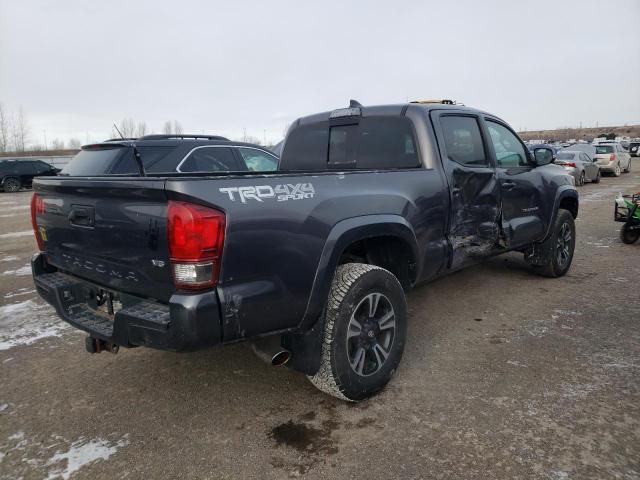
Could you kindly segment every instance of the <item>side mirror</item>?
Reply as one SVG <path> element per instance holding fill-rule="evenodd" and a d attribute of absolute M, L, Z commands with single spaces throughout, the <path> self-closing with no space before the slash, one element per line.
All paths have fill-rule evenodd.
<path fill-rule="evenodd" d="M 556 155 L 552 149 L 542 147 L 534 149 L 534 161 L 536 166 L 541 166 L 549 164 L 556 160 Z"/>

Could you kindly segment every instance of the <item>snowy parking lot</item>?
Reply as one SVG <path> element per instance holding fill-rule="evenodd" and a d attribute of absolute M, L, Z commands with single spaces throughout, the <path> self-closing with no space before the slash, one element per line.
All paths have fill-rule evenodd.
<path fill-rule="evenodd" d="M 519 254 L 508 254 L 413 290 L 409 295 L 410 323 L 408 341 L 400 371 L 384 393 L 363 403 L 349 404 L 327 397 L 310 385 L 302 375 L 263 364 L 242 344 L 190 354 L 177 354 L 139 348 L 95 355 L 85 353 L 84 335 L 62 322 L 36 294 L 30 276 L 30 257 L 36 247 L 29 219 L 30 192 L 0 195 L 0 479 L 139 478 L 291 478 L 361 478 L 365 466 L 368 478 L 517 478 L 568 479 L 640 478 L 640 301 L 636 292 L 640 270 L 640 244 L 623 246 L 618 237 L 619 225 L 613 222 L 613 200 L 617 192 L 640 191 L 640 161 L 635 160 L 632 173 L 581 187 L 581 209 L 577 222 L 578 242 L 573 266 L 566 278 L 548 279 L 532 275 Z"/>

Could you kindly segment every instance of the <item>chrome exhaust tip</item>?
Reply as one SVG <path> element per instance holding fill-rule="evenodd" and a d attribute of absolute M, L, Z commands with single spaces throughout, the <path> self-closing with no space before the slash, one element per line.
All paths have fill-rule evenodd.
<path fill-rule="evenodd" d="M 291 357 L 291 352 L 280 345 L 281 341 L 280 336 L 273 336 L 260 339 L 251 342 L 251 347 L 255 354 L 262 360 L 272 366 L 282 366 L 288 363 Z"/>

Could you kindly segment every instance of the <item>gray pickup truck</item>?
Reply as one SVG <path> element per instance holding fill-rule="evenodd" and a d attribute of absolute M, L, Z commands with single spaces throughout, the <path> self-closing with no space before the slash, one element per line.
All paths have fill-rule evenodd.
<path fill-rule="evenodd" d="M 574 251 L 578 195 L 571 178 L 543 154 L 538 159 L 503 120 L 486 112 L 451 104 L 423 103 L 364 107 L 353 101 L 350 107 L 300 118 L 290 128 L 279 159 L 255 146 L 239 145 L 221 138 L 176 139 L 169 136 L 116 141 L 85 147 L 60 176 L 35 179 L 32 206 L 33 225 L 40 252 L 32 257 L 33 277 L 38 291 L 65 321 L 89 333 L 86 346 L 91 352 L 138 346 L 177 351 L 189 351 L 246 340 L 274 365 L 284 364 L 307 375 L 316 387 L 341 399 L 357 401 L 377 393 L 389 382 L 402 357 L 408 322 L 404 291 L 486 257 L 510 251 L 521 251 L 536 273 L 557 278 L 569 271 Z M 245 153 L 266 156 L 260 160 L 244 158 Z"/>

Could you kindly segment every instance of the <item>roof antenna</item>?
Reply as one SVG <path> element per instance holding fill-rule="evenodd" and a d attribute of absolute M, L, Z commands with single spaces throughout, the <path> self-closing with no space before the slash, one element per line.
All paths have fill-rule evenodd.
<path fill-rule="evenodd" d="M 356 100 L 352 99 L 351 99 L 349 104 L 349 108 L 363 107 L 362 106 L 362 104 Z"/>
<path fill-rule="evenodd" d="M 115 129 L 122 139 L 124 139 L 124 137 L 120 131 L 115 123 L 113 123 L 113 125 Z"/>

